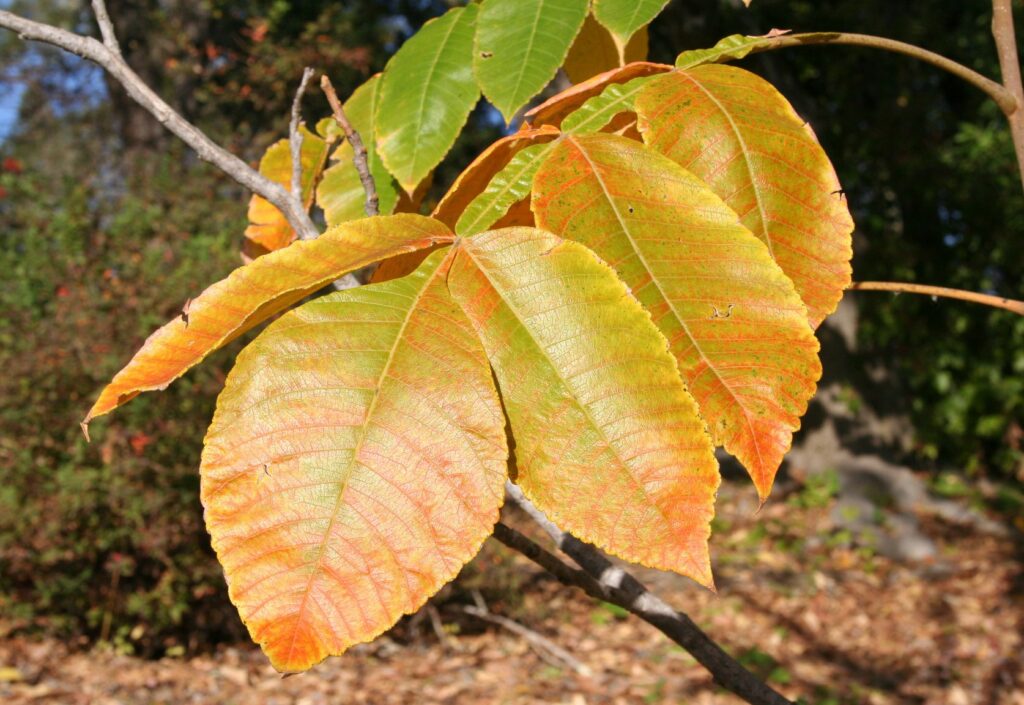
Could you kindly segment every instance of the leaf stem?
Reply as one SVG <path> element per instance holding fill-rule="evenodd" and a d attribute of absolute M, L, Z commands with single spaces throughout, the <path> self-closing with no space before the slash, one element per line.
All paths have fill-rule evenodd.
<path fill-rule="evenodd" d="M 940 68 L 972 84 L 987 94 L 1009 118 L 1017 111 L 1019 105 L 1024 105 L 1024 97 L 1017 95 L 1005 86 L 959 63 L 941 55 L 918 46 L 892 39 L 870 35 L 840 32 L 815 32 L 811 33 L 783 34 L 766 38 L 751 48 L 750 53 L 754 53 L 790 47 L 837 44 L 842 45 L 861 46 L 885 50 L 915 58 Z M 1009 5 L 1010 0 L 994 0 L 994 2 Z"/>
<path fill-rule="evenodd" d="M 1020 301 L 1003 297 L 957 289 L 904 282 L 869 282 L 854 282 L 847 286 L 848 290 L 879 291 L 886 291 L 900 293 L 909 293 L 956 299 L 985 305 L 1010 311 L 1019 315 L 1024 315 L 1024 301 Z"/>

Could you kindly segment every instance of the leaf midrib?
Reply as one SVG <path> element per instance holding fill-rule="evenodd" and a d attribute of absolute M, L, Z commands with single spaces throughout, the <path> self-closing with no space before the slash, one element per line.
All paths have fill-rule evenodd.
<path fill-rule="evenodd" d="M 340 484 L 335 504 L 318 549 L 314 567 L 309 576 L 298 611 L 297 623 L 292 632 L 292 639 L 288 649 L 288 655 L 284 662 L 291 662 L 303 617 L 313 583 L 322 572 L 322 562 L 332 530 L 341 511 L 346 490 L 353 473 L 368 432 L 381 395 L 381 389 L 383 382 L 388 376 L 395 359 L 395 352 L 400 346 L 404 338 L 405 332 L 424 295 L 440 269 L 440 265 L 437 269 L 427 277 L 411 303 L 392 345 L 387 358 L 378 376 L 374 396 L 369 405 L 349 462 L 341 472 Z"/>
<path fill-rule="evenodd" d="M 587 163 L 619 223 L 622 232 L 647 273 L 662 299 L 669 307 L 677 322 L 684 331 L 702 360 L 712 372 L 742 412 L 752 439 L 757 437 L 746 407 L 722 377 L 716 367 L 707 356 L 702 347 L 677 309 L 674 301 L 666 294 L 656 273 L 648 263 L 632 234 L 626 220 L 619 209 L 597 166 L 586 151 L 575 138 L 570 136 L 565 139 L 574 146 Z M 755 442 L 753 446 L 757 449 L 759 467 L 764 467 L 759 444 Z"/>

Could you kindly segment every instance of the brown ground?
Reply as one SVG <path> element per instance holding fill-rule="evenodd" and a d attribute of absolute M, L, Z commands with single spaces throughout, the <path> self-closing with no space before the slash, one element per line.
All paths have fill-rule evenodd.
<path fill-rule="evenodd" d="M 900 566 L 854 545 L 831 525 L 828 502 L 801 494 L 770 502 L 756 517 L 750 510 L 751 491 L 726 487 L 713 543 L 718 596 L 679 578 L 643 570 L 640 576 L 786 695 L 822 705 L 906 703 L 1024 705 L 1024 564 L 1012 541 L 934 522 L 924 527 L 941 545 L 940 559 L 929 565 Z M 415 704 L 448 703 L 487 704 L 563 703 L 569 705 L 635 703 L 739 703 L 737 699 L 712 685 L 709 676 L 682 650 L 644 624 L 544 578 L 532 565 L 492 544 L 470 570 L 474 574 L 437 600 L 443 644 L 424 611 L 372 644 L 330 660 L 303 675 L 282 679 L 251 646 L 241 645 L 198 656 L 147 661 L 102 650 L 71 652 L 62 642 L 10 639 L 0 642 L 0 702 L 13 704 L 136 705 L 194 703 L 253 705 Z M 461 611 L 474 584 L 488 595 L 491 612 L 510 616 L 577 658 L 576 670 L 511 630 L 483 623 Z"/>

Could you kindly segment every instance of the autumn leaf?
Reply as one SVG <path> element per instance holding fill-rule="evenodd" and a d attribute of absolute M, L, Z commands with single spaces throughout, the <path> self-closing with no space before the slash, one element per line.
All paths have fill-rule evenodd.
<path fill-rule="evenodd" d="M 560 126 L 563 120 L 590 99 L 599 95 L 610 85 L 628 82 L 636 78 L 672 71 L 671 65 L 646 62 L 634 62 L 625 66 L 599 74 L 579 84 L 559 93 L 527 112 L 524 119 L 536 128 L 545 125 Z"/>
<path fill-rule="evenodd" d="M 329 230 L 315 240 L 297 242 L 291 246 L 266 255 L 236 270 L 225 279 L 212 285 L 186 305 L 182 313 L 151 335 L 136 354 L 103 391 L 83 422 L 83 430 L 91 420 L 125 403 L 141 392 L 163 389 L 211 353 L 258 324 L 346 273 L 394 255 L 452 240 L 453 236 L 446 227 L 434 220 L 421 216 L 404 214 L 354 221 Z"/>
<path fill-rule="evenodd" d="M 284 315 L 241 353 L 221 395 L 203 450 L 201 495 L 214 548 L 225 571 L 231 598 L 252 636 L 279 671 L 298 672 L 380 634 L 454 578 L 493 530 L 503 499 L 507 457 L 503 415 L 484 352 L 465 314 L 451 299 L 444 279 L 449 250 L 436 252 L 410 277 L 324 296 Z"/>
<path fill-rule="evenodd" d="M 488 229 L 505 217 L 510 207 L 529 196 L 535 173 L 551 149 L 551 143 L 529 145 L 517 153 L 504 168 L 495 174 L 484 190 L 468 205 L 456 224 L 456 233 L 460 236 L 471 235 Z"/>
<path fill-rule="evenodd" d="M 616 69 L 629 63 L 646 60 L 648 51 L 648 35 L 646 27 L 642 27 L 633 34 L 626 45 L 621 46 L 607 29 L 597 22 L 592 15 L 588 15 L 563 64 L 563 68 L 570 81 L 577 84 L 604 72 Z"/>
<path fill-rule="evenodd" d="M 720 40 L 710 49 L 689 50 L 679 54 L 676 60 L 676 67 L 682 69 L 689 69 L 706 63 L 719 63 L 742 59 L 759 47 L 766 45 L 770 39 L 787 34 L 788 30 L 774 29 L 766 35 L 758 36 L 731 35 Z"/>
<path fill-rule="evenodd" d="M 597 21 L 611 32 L 617 44 L 621 47 L 625 47 L 630 41 L 632 37 L 649 23 L 663 10 L 669 0 L 593 0 L 593 14 Z"/>
<path fill-rule="evenodd" d="M 587 14 L 589 0 L 482 0 L 474 45 L 473 68 L 483 94 L 503 115 L 509 123 L 515 113 L 550 82 L 563 62 Z"/>
<path fill-rule="evenodd" d="M 705 65 L 686 71 L 676 71 L 651 81 L 635 101 L 643 140 L 699 177 L 739 215 L 744 225 L 767 244 L 770 253 L 793 281 L 808 310 L 810 323 L 816 328 L 836 307 L 851 279 L 852 222 L 836 173 L 810 128 L 770 83 L 745 70 L 723 65 Z"/>
<path fill-rule="evenodd" d="M 716 443 L 722 445 L 748 469 L 762 500 L 767 498 L 775 476 L 821 375 L 817 342 L 807 322 L 806 310 L 790 281 L 768 253 L 767 247 L 739 222 L 739 217 L 699 180 L 666 157 L 637 142 L 612 135 L 596 134 L 567 137 L 556 145 L 535 178 L 533 205 L 539 227 L 586 245 L 611 266 L 649 312 L 665 337 Z"/>
<path fill-rule="evenodd" d="M 294 241 L 296 236 L 284 215 L 273 205 L 261 197 L 254 195 L 250 201 L 248 213 L 249 225 L 245 232 L 246 237 L 264 250 L 273 251 L 284 247 Z M 326 162 L 331 143 L 311 133 L 304 128 L 300 128 L 303 139 L 300 155 L 302 172 L 302 202 L 307 211 L 313 202 L 314 188 Z M 277 142 L 268 149 L 260 163 L 260 173 L 291 190 L 292 162 L 289 141 L 285 139 Z"/>
<path fill-rule="evenodd" d="M 664 338 L 612 270 L 585 247 L 534 228 L 508 228 L 460 240 L 448 280 L 449 288 L 476 328 L 494 370 L 515 441 L 516 480 L 530 499 L 561 527 L 626 560 L 681 573 L 709 587 L 712 583 L 707 544 L 719 477 L 711 443 L 692 397 L 686 392 Z"/>

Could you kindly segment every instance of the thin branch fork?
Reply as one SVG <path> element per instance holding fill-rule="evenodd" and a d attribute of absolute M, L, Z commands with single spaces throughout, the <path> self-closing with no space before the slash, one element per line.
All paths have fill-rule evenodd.
<path fill-rule="evenodd" d="M 296 233 L 307 238 L 315 237 L 319 232 L 307 213 L 301 208 L 297 209 L 287 189 L 261 174 L 243 161 L 218 145 L 174 110 L 163 100 L 130 68 L 121 55 L 103 0 L 92 0 L 104 42 L 21 17 L 5 10 L 0 10 L 0 27 L 16 32 L 22 39 L 42 42 L 65 50 L 95 63 L 104 69 L 119 82 L 133 100 L 149 112 L 165 127 L 196 151 L 200 158 L 214 165 L 241 185 L 265 199 L 281 210 Z"/>
<path fill-rule="evenodd" d="M 522 534 L 502 523 L 495 525 L 494 538 L 538 564 L 565 584 L 581 588 L 590 596 L 620 606 L 653 626 L 686 650 L 714 677 L 715 681 L 752 705 L 794 705 L 790 701 L 755 676 L 719 646 L 686 615 L 676 610 L 652 592 L 630 573 L 614 565 L 594 547 L 561 530 L 527 499 L 519 487 L 508 481 L 506 485 L 506 498 L 519 507 L 547 533 L 557 547 L 579 565 L 578 569 L 572 567 Z"/>
<path fill-rule="evenodd" d="M 367 216 L 372 217 L 379 214 L 379 199 L 374 180 L 368 164 L 368 152 L 360 135 L 348 119 L 346 114 L 329 77 L 325 74 L 321 78 L 321 87 L 327 98 L 332 110 L 334 118 L 345 134 L 353 149 L 353 162 L 358 173 L 364 190 L 366 199 L 364 209 Z"/>
<path fill-rule="evenodd" d="M 873 291 L 885 291 L 897 293 L 910 293 L 961 300 L 985 305 L 1006 310 L 1024 316 L 1024 301 L 1016 300 L 998 296 L 951 288 L 903 282 L 883 282 L 868 281 L 864 282 L 853 282 L 846 288 L 850 290 Z"/>
<path fill-rule="evenodd" d="M 314 69 L 306 67 L 303 72 L 300 84 L 295 94 L 291 108 L 291 118 L 289 128 L 289 141 L 291 160 L 291 183 L 290 194 L 293 205 L 296 209 L 305 212 L 306 208 L 303 200 L 302 187 L 302 155 L 303 137 L 301 129 L 303 122 L 301 116 L 301 103 L 310 81 L 315 73 Z M 309 239 L 308 234 L 301 232 L 297 232 L 300 238 Z M 318 233 L 314 230 L 312 237 L 316 237 Z"/>

